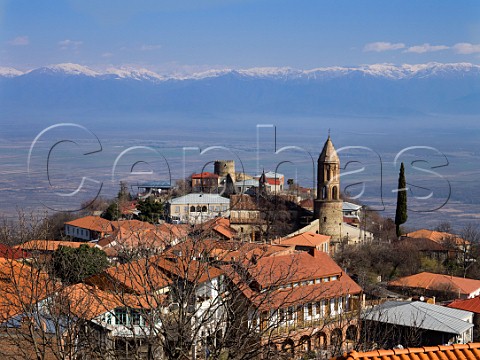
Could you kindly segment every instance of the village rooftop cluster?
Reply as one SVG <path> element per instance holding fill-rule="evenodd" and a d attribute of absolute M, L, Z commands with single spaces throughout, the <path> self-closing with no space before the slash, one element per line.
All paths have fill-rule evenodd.
<path fill-rule="evenodd" d="M 254 358 L 359 359 L 479 358 L 480 317 L 480 281 L 464 276 L 475 261 L 471 256 L 473 244 L 468 240 L 449 232 L 424 229 L 386 237 L 399 251 L 420 253 L 423 258 L 464 268 L 463 277 L 426 271 L 398 277 L 388 282 L 376 278 L 377 287 L 365 282 L 350 262 L 339 256 L 344 250 L 385 241 L 385 235 L 377 231 L 364 206 L 343 200 L 340 191 L 340 160 L 329 136 L 318 158 L 317 189 L 306 189 L 270 170 L 254 176 L 236 172 L 233 160 L 217 160 L 213 172 L 194 173 L 183 186 L 184 194 L 172 192 L 170 184 L 159 182 L 139 185 L 138 198 L 127 197 L 109 206 L 110 212 L 103 211 L 64 221 L 62 239 L 33 238 L 19 244 L 0 246 L 0 353 L 9 359 L 246 359 Z M 385 219 L 378 231 L 391 231 L 396 225 Z M 162 212 L 146 215 L 146 205 L 160 208 Z"/>

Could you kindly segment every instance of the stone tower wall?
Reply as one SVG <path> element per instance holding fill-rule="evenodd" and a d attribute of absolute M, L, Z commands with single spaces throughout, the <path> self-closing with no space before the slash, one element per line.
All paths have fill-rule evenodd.
<path fill-rule="evenodd" d="M 332 238 L 339 238 L 341 230 L 340 229 L 340 225 L 343 221 L 343 216 L 342 209 L 343 201 L 323 201 L 315 200 L 315 208 L 316 216 L 319 220 L 319 233 L 322 234 L 332 236 Z"/>
<path fill-rule="evenodd" d="M 218 160 L 214 162 L 214 173 L 220 176 L 220 177 L 224 177 L 228 175 L 229 173 L 235 183 L 235 164 L 234 160 Z"/>

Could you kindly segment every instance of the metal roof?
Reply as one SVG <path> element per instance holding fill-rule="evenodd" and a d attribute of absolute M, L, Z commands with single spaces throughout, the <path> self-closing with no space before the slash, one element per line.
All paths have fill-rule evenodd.
<path fill-rule="evenodd" d="M 235 186 L 257 186 L 258 188 L 259 184 L 259 181 L 255 179 L 249 179 L 247 180 L 243 180 L 235 182 Z"/>
<path fill-rule="evenodd" d="M 360 205 L 355 204 L 348 202 L 343 201 L 342 210 L 345 211 L 355 211 L 360 209 L 363 207 Z"/>
<path fill-rule="evenodd" d="M 170 200 L 170 204 L 174 205 L 181 204 L 179 205 L 188 204 L 206 204 L 204 205 L 213 204 L 225 204 L 229 205 L 230 201 L 229 199 L 216 194 L 192 193 Z"/>
<path fill-rule="evenodd" d="M 472 312 L 454 309 L 418 301 L 412 302 L 406 302 L 390 301 L 368 310 L 363 316 L 364 319 L 397 325 L 412 327 L 416 327 L 422 329 L 454 334 L 460 335 L 475 325 L 466 321 L 472 316 Z"/>

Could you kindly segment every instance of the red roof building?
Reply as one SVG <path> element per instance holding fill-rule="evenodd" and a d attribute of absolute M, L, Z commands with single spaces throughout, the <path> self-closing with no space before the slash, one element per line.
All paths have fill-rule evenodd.
<path fill-rule="evenodd" d="M 444 300 L 449 300 L 457 298 L 471 298 L 480 295 L 480 280 L 477 280 L 427 272 L 423 272 L 421 273 L 405 277 L 389 282 L 387 286 L 400 290 L 406 290 L 407 292 L 419 295 L 432 296 L 437 296 Z"/>
<path fill-rule="evenodd" d="M 361 352 L 353 351 L 331 360 L 476 360 L 480 359 L 480 343 L 470 343 L 468 344 L 458 344 L 443 346 L 439 346 L 415 348 L 398 349 L 388 350 L 376 350 L 368 352 Z"/>

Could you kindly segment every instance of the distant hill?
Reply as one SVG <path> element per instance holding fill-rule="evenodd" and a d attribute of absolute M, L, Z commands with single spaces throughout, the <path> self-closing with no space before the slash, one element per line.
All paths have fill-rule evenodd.
<path fill-rule="evenodd" d="M 417 65 L 400 65 L 380 64 L 355 67 L 332 67 L 307 70 L 299 70 L 288 68 L 258 68 L 243 70 L 214 70 L 186 76 L 164 76 L 144 69 L 126 68 L 111 68 L 101 72 L 76 64 L 62 64 L 39 68 L 24 72 L 11 68 L 0 67 L 0 106 L 4 114 L 21 113 L 29 115 L 54 111 L 107 113 L 164 112 L 220 112 L 282 114 L 376 115 L 461 114 L 476 114 L 480 112 L 480 66 L 468 63 L 445 64 L 428 63 Z"/>

